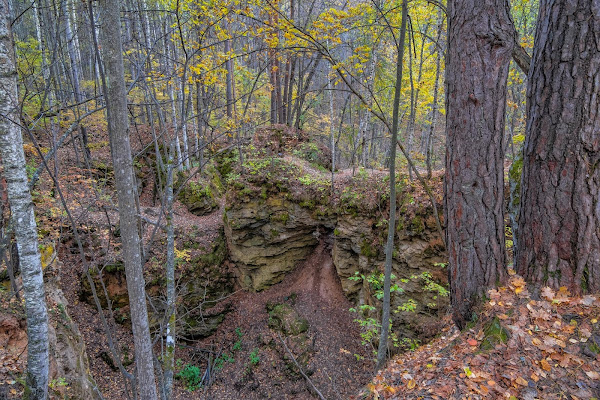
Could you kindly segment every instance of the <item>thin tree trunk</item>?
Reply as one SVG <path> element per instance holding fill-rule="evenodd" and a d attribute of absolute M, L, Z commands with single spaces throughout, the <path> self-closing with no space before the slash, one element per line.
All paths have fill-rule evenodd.
<path fill-rule="evenodd" d="M 275 61 L 276 55 L 275 50 L 270 48 L 268 52 L 269 61 L 269 76 L 271 89 L 270 92 L 270 121 L 271 125 L 276 124 L 278 115 L 277 111 L 278 103 L 277 105 L 276 86 L 276 72 L 275 74 L 276 65 Z"/>
<path fill-rule="evenodd" d="M 332 156 L 331 159 L 332 164 L 331 167 L 331 194 L 332 198 L 334 197 L 335 161 L 335 153 L 334 120 L 334 97 L 332 81 L 331 76 L 331 70 L 332 68 L 330 64 L 330 72 L 328 80 L 329 101 L 330 111 L 330 136 L 331 152 Z"/>
<path fill-rule="evenodd" d="M 447 117 L 446 132 L 445 213 L 447 244 L 449 256 L 449 279 L 454 322 L 462 329 L 472 318 L 473 306 L 486 290 L 504 279 L 506 275 L 503 162 L 504 158 L 503 148 L 507 79 L 512 50 L 514 45 L 514 27 L 511 19 L 508 0 L 453 0 L 448 2 L 448 48 L 446 78 L 447 88 L 446 105 Z"/>
<path fill-rule="evenodd" d="M 396 145 L 398 133 L 399 123 L 400 93 L 401 95 L 403 62 L 405 43 L 407 16 L 407 0 L 403 0 L 402 5 L 402 19 L 400 31 L 400 37 L 397 45 L 396 78 L 394 92 L 393 113 L 391 139 L 390 164 L 389 170 L 390 194 L 388 232 L 385 250 L 384 283 L 384 295 L 382 308 L 381 331 L 380 339 L 378 347 L 376 370 L 380 370 L 384 365 L 388 349 L 388 344 L 389 330 L 391 322 L 390 314 L 391 302 L 391 279 L 395 233 L 396 229 L 396 177 L 395 173 L 396 151 Z"/>
<path fill-rule="evenodd" d="M 600 53 L 597 46 L 600 35 L 600 3 L 596 0 L 556 1 L 541 0 L 534 49 L 528 83 L 527 122 L 523 167 L 516 261 L 518 271 L 525 279 L 538 285 L 565 286 L 574 294 L 600 291 L 600 209 L 598 205 L 600 192 L 600 123 Z"/>
<path fill-rule="evenodd" d="M 431 124 L 427 132 L 424 142 L 424 152 L 426 155 L 427 178 L 430 179 L 432 175 L 431 155 L 432 151 L 432 143 L 437 124 L 438 115 L 439 87 L 441 71 L 441 61 L 443 57 L 443 49 L 438 46 L 436 61 L 436 74 L 434 86 L 433 103 L 431 111 Z M 440 43 L 442 36 L 443 28 L 442 24 L 444 18 L 441 10 L 438 11 L 438 30 L 437 43 Z"/>
<path fill-rule="evenodd" d="M 174 366 L 175 338 L 176 304 L 175 281 L 174 272 L 175 268 L 174 243 L 173 210 L 173 154 L 174 146 L 172 142 L 169 150 L 167 168 L 166 201 L 167 252 L 166 275 L 166 290 L 167 294 L 166 309 L 167 328 L 166 331 L 166 352 L 164 360 L 164 376 L 165 398 L 170 400 L 172 393 L 173 386 Z"/>
<path fill-rule="evenodd" d="M 188 135 L 188 126 L 187 122 L 188 108 L 186 105 L 187 101 L 185 95 L 185 80 L 186 76 L 184 71 L 184 75 L 180 79 L 180 84 L 179 91 L 178 95 L 181 106 L 181 126 L 183 147 L 182 156 L 184 165 L 186 170 L 189 170 L 191 166 Z"/>
<path fill-rule="evenodd" d="M 353 176 L 355 172 L 355 159 L 358 158 L 358 163 L 364 163 L 364 158 L 365 138 L 369 120 L 370 114 L 369 108 L 371 107 L 371 103 L 370 103 L 363 112 L 359 124 L 359 129 L 357 137 L 354 143 L 352 158 Z M 372 93 L 367 93 L 368 99 L 370 100 L 374 97 L 372 92 L 374 83 L 377 59 L 377 42 L 373 46 L 372 55 L 368 69 L 368 74 L 367 91 Z M 363 154 L 362 161 L 358 155 L 358 150 L 362 146 L 361 154 Z"/>
<path fill-rule="evenodd" d="M 65 18 L 66 23 L 65 30 L 67 41 L 67 47 L 70 60 L 75 102 L 78 104 L 82 102 L 82 98 L 80 86 L 80 81 L 82 74 L 77 58 L 76 37 L 73 32 L 70 19 L 71 12 L 67 12 Z M 80 125 L 79 129 L 80 133 L 81 143 L 85 161 L 90 162 L 91 154 L 88 144 L 87 132 L 84 126 Z M 79 115 L 79 106 L 77 106 L 76 111 Z M 69 4 L 65 5 L 70 8 L 73 7 Z"/>
<path fill-rule="evenodd" d="M 233 69 L 231 55 L 231 40 L 227 38 L 224 42 L 224 49 L 227 60 L 225 64 L 227 72 L 226 81 L 226 108 L 227 116 L 230 120 L 234 118 L 233 105 L 234 105 L 233 82 L 234 77 L 233 74 Z"/>
<path fill-rule="evenodd" d="M 19 117 L 17 113 L 18 107 L 17 73 L 11 31 L 11 12 L 9 0 L 0 0 L 0 151 L 7 187 L 7 193 L 12 215 L 19 258 L 19 264 L 22 278 L 27 322 L 28 354 L 25 398 L 45 400 L 48 394 L 49 359 L 48 336 L 48 316 L 46 307 L 42 268 L 38 246 L 38 238 L 33 205 L 28 186 L 25 157 L 21 132 L 18 125 Z"/>
<path fill-rule="evenodd" d="M 309 88 L 316 70 L 323 56 L 320 52 L 315 56 L 317 57 L 313 61 L 312 65 L 306 80 L 302 79 L 303 75 L 299 80 L 300 93 L 297 94 L 297 101 L 295 107 L 295 117 L 296 115 L 295 127 L 300 130 L 301 124 L 302 110 L 306 96 L 306 94 Z"/>
<path fill-rule="evenodd" d="M 133 170 L 129 131 L 127 100 L 127 93 L 124 77 L 123 56 L 121 42 L 120 2 L 113 0 L 101 0 L 99 4 L 103 14 L 101 31 L 103 40 L 102 52 L 106 71 L 106 78 L 104 82 L 107 105 L 108 128 L 115 175 L 115 183 L 118 200 L 122 246 L 122 254 L 126 275 L 130 312 L 134 341 L 138 388 L 141 398 L 151 400 L 157 399 L 152 350 L 145 293 L 145 285 L 142 266 L 140 239 L 136 214 L 136 185 Z"/>
<path fill-rule="evenodd" d="M 408 131 L 407 150 L 409 154 L 412 154 L 413 148 L 414 136 L 416 120 L 416 114 L 417 110 L 421 84 L 424 60 L 423 55 L 425 47 L 425 41 L 423 38 L 421 41 L 420 56 L 417 77 L 417 86 L 415 89 L 412 77 L 412 65 L 411 68 L 411 110 L 408 123 Z M 428 34 L 429 24 L 425 26 L 424 36 Z M 412 181 L 412 170 L 409 168 L 409 176 Z M 414 35 L 410 35 L 413 39 L 412 47 L 414 48 Z M 413 49 L 411 47 L 411 55 Z"/>

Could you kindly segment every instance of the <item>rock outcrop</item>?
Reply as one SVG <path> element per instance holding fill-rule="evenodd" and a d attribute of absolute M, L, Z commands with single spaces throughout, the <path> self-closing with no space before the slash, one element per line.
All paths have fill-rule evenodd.
<path fill-rule="evenodd" d="M 229 310 L 229 304 L 217 304 L 219 299 L 226 297 L 233 289 L 233 276 L 227 259 L 228 253 L 222 229 L 210 249 L 197 249 L 192 238 L 184 243 L 183 251 L 187 259 L 179 262 L 176 268 L 177 291 L 179 299 L 178 318 L 178 335 L 191 339 L 209 336 L 214 332 Z M 117 322 L 129 323 L 129 301 L 124 268 L 121 262 L 117 261 L 100 268 L 96 267 L 90 270 L 98 291 L 104 284 Z M 160 264 L 153 264 L 146 268 L 146 292 L 155 299 L 155 312 L 150 313 L 150 324 L 157 326 L 164 314 L 164 266 Z M 87 280 L 84 276 L 81 282 L 80 299 L 90 304 L 94 304 L 91 289 Z M 107 307 L 105 295 L 98 295 L 102 306 Z"/>
<path fill-rule="evenodd" d="M 389 208 L 387 174 L 376 171 L 369 173 L 362 171 L 355 177 L 343 175 L 336 180 L 336 195 L 332 198 L 328 176 L 311 167 L 309 163 L 285 155 L 281 157 L 265 157 L 260 151 L 255 159 L 248 157 L 244 169 L 238 172 L 226 197 L 225 232 L 232 262 L 238 282 L 242 287 L 257 291 L 263 290 L 278 282 L 313 250 L 319 236 L 324 234 L 333 235 L 332 258 L 345 295 L 356 304 L 380 306 L 379 296 L 381 275 L 385 258 L 383 250 L 387 233 L 387 216 Z M 438 231 L 431 201 L 421 186 L 402 178 L 398 182 L 398 219 L 393 260 L 394 282 L 399 288 L 393 297 L 394 323 L 403 337 L 424 339 L 436 333 L 440 316 L 448 304 L 447 296 L 444 246 Z M 435 186 L 439 210 L 441 208 L 441 176 L 436 176 L 430 183 Z"/>
<path fill-rule="evenodd" d="M 322 216 L 317 216 L 311 210 L 285 198 L 285 195 L 273 195 L 265 199 L 260 197 L 232 204 L 227 210 L 225 216 L 225 231 L 231 259 L 235 262 L 238 281 L 244 288 L 260 291 L 278 282 L 301 261 L 305 259 L 317 244 L 320 226 L 332 227 L 333 219 Z"/>

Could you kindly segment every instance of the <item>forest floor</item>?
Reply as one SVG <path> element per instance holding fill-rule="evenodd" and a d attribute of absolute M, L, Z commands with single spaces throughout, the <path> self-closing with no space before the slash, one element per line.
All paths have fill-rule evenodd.
<path fill-rule="evenodd" d="M 445 333 L 439 338 L 413 352 L 402 354 L 391 360 L 364 390 L 361 399 L 433 399 L 446 400 L 498 398 L 513 400 L 600 399 L 600 301 L 597 296 L 572 297 L 563 287 L 558 292 L 546 287 L 538 293 L 530 293 L 522 277 L 509 270 L 510 278 L 505 286 L 489 291 L 489 299 L 478 312 L 478 322 L 471 324 L 461 332 L 450 323 Z"/>
<path fill-rule="evenodd" d="M 211 386 L 190 391 L 183 380 L 175 380 L 175 399 L 315 399 L 308 383 L 289 356 L 288 350 L 301 364 L 303 371 L 327 399 L 347 399 L 357 393 L 372 377 L 373 367 L 368 349 L 361 344 L 360 329 L 349 310 L 353 306 L 344 296 L 331 259 L 331 238 L 322 237 L 312 255 L 280 283 L 262 292 L 256 293 L 237 290 L 221 304 L 231 309 L 215 333 L 206 339 L 180 342 L 175 354 L 180 372 L 187 364 L 197 366 L 202 370 L 219 355 L 224 360 L 213 373 Z M 59 233 L 56 240 L 58 256 L 63 263 L 60 273 L 70 316 L 79 326 L 90 361 L 90 371 L 101 393 L 108 400 L 126 399 L 123 376 L 108 361 L 110 352 L 105 331 L 97 309 L 80 299 L 84 267 L 72 235 L 63 236 Z M 108 198 L 109 186 L 96 190 L 95 196 L 90 193 L 89 171 L 75 167 L 76 161 L 71 147 L 59 150 L 60 170 L 70 172 L 59 179 L 66 198 L 81 230 L 88 261 L 91 265 L 98 259 L 116 258 L 117 254 L 106 254 L 98 249 L 115 240 L 102 228 L 117 221 L 116 197 Z M 186 207 L 176 200 L 174 210 L 177 240 L 184 240 L 193 229 L 199 247 L 209 249 L 223 227 L 223 203 L 216 211 L 201 217 L 189 213 Z M 293 309 L 297 318 L 306 319 L 309 329 L 299 335 L 287 336 L 270 327 L 268 307 L 283 303 Z M 133 358 L 133 341 L 129 325 L 117 323 L 105 310 L 117 349 L 123 360 L 131 362 Z M 156 221 L 161 212 L 159 203 L 152 202 L 152 180 L 148 178 L 140 196 L 140 210 L 146 219 Z M 164 236 L 159 229 L 154 239 L 154 248 L 150 255 L 162 256 Z M 108 147 L 94 151 L 96 162 L 109 162 Z M 147 244 L 154 229 L 154 225 L 146 224 L 144 238 Z M 70 230 L 68 221 L 63 221 L 62 231 Z M 41 184 L 47 190 L 50 185 L 46 181 Z M 133 372 L 133 362 L 126 369 Z M 47 220 L 41 216 L 42 225 Z M 49 216 L 47 221 L 56 220 Z"/>
<path fill-rule="evenodd" d="M 287 304 L 295 310 L 300 318 L 305 318 L 308 322 L 307 336 L 299 339 L 303 342 L 297 347 L 307 354 L 304 373 L 310 374 L 310 379 L 327 399 L 349 399 L 372 377 L 372 363 L 364 360 L 369 357 L 361 343 L 359 329 L 348 310 L 352 305 L 344 296 L 330 256 L 329 244 L 324 239 L 308 259 L 300 265 L 280 283 L 262 292 L 257 293 L 241 292 L 230 299 L 235 305 L 234 310 L 228 315 L 211 340 L 223 342 L 229 338 L 230 343 L 239 337 L 243 346 L 233 363 L 226 363 L 215 382 L 205 393 L 207 399 L 314 399 L 314 395 L 309 392 L 309 385 L 292 365 L 291 359 L 285 358 L 287 345 L 294 353 L 294 342 L 282 344 L 289 339 L 269 327 L 267 306 L 277 304 Z M 255 351 L 259 360 L 254 366 L 248 355 Z M 294 358 L 300 358 L 303 354 L 295 354 Z M 357 354 L 361 360 L 357 362 Z"/>
<path fill-rule="evenodd" d="M 349 310 L 352 305 L 344 296 L 332 263 L 329 238 L 323 238 L 313 254 L 282 282 L 260 293 L 239 291 L 225 300 L 233 309 L 210 338 L 194 342 L 182 342 L 176 358 L 180 359 L 180 368 L 187 364 L 206 368 L 206 353 L 227 354 L 230 361 L 223 363 L 222 369 L 214 373 L 214 381 L 208 389 L 186 390 L 184 382 L 176 381 L 176 399 L 313 399 L 308 383 L 288 361 L 281 336 L 268 325 L 267 304 L 287 303 L 297 312 L 299 317 L 307 319 L 309 328 L 300 351 L 309 353 L 305 363 L 306 371 L 317 388 L 329 399 L 348 399 L 371 379 L 373 366 L 365 347 L 361 344 L 360 331 Z M 62 288 L 69 302 L 69 314 L 78 324 L 86 344 L 92 374 L 106 399 L 124 399 L 122 379 L 119 372 L 113 370 L 104 360 L 109 351 L 105 334 L 97 310 L 88 304 L 80 301 L 79 296 L 82 267 L 77 255 L 63 252 L 60 256 L 66 266 L 61 271 L 63 282 L 75 282 Z M 222 228 L 222 208 L 202 218 L 188 213 L 186 208 L 178 203 L 175 209 L 175 225 L 182 235 L 191 226 L 201 226 L 203 231 L 202 239 L 208 246 Z M 131 359 L 132 337 L 128 327 L 113 322 L 111 326 L 125 359 Z M 154 215 L 154 207 L 142 203 L 142 209 L 149 215 Z"/>

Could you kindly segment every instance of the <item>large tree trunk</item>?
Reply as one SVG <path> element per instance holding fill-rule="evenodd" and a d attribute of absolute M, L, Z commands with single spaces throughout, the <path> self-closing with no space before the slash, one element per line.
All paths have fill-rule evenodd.
<path fill-rule="evenodd" d="M 516 260 L 518 270 L 529 282 L 556 287 L 565 286 L 575 293 L 600 291 L 600 208 L 598 204 L 600 189 L 600 170 L 597 166 L 600 160 L 600 53 L 597 46 L 600 35 L 600 4 L 598 0 L 556 1 L 541 0 L 534 50 L 528 84 L 528 118 L 524 151 L 521 203 Z"/>
<path fill-rule="evenodd" d="M 115 0 L 101 0 L 100 5 L 102 12 L 102 49 L 106 75 L 105 94 L 106 98 L 108 126 L 115 177 L 115 183 L 118 199 L 122 245 L 122 254 L 126 275 L 135 352 L 137 375 L 137 382 L 141 399 L 156 400 L 157 395 L 154 372 L 152 343 L 150 338 L 140 246 L 140 239 L 136 214 L 136 187 L 131 152 L 127 103 L 127 91 L 125 86 L 120 27 L 120 3 Z"/>
<path fill-rule="evenodd" d="M 27 388 L 25 398 L 38 399 L 47 399 L 48 393 L 49 356 L 48 343 L 48 319 L 43 281 L 43 276 L 38 245 L 38 239 L 33 205 L 28 186 L 25 158 L 21 133 L 18 124 L 19 118 L 17 113 L 18 107 L 17 74 L 11 33 L 9 0 L 1 0 L 0 5 L 0 151 L 7 187 L 7 193 L 12 215 L 22 278 L 27 322 L 28 351 L 27 374 L 26 380 Z"/>
<path fill-rule="evenodd" d="M 505 277 L 505 267 L 503 173 L 503 138 L 508 70 L 514 43 L 514 29 L 510 14 L 508 0 L 450 0 L 448 4 L 448 55 L 446 75 L 447 142 L 445 182 L 445 220 L 447 224 L 447 242 L 449 258 L 449 276 L 454 320 L 461 329 L 471 319 L 473 303 L 489 288 Z"/>

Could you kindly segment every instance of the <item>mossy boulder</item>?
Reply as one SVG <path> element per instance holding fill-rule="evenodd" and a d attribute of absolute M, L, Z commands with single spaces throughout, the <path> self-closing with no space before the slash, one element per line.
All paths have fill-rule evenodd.
<path fill-rule="evenodd" d="M 203 182 L 196 182 L 192 181 L 183 187 L 179 193 L 178 199 L 187 207 L 188 211 L 196 215 L 201 216 L 208 214 L 217 208 L 218 208 L 218 204 L 217 199 L 210 184 Z"/>
<path fill-rule="evenodd" d="M 230 271 L 230 266 L 227 261 L 228 253 L 223 233 L 222 231 L 208 252 L 192 257 L 186 271 L 182 271 L 180 296 L 185 309 L 190 311 L 183 313 L 183 322 L 180 328 L 181 335 L 187 338 L 203 338 L 211 335 L 217 328 L 231 309 L 230 303 L 219 303 L 218 300 L 231 293 L 233 289 L 233 276 Z"/>
<path fill-rule="evenodd" d="M 266 308 L 269 316 L 268 323 L 269 328 L 279 331 L 287 336 L 292 336 L 299 335 L 308 331 L 309 325 L 307 320 L 299 315 L 290 305 L 283 303 L 277 304 L 268 304 Z"/>
<path fill-rule="evenodd" d="M 593 333 L 591 337 L 589 338 L 587 342 L 581 344 L 582 355 L 583 354 L 593 359 L 597 358 L 600 354 L 600 332 L 596 333 Z"/>
<path fill-rule="evenodd" d="M 219 205 L 218 199 L 223 195 L 224 189 L 220 173 L 217 165 L 210 163 L 202 170 L 200 179 L 195 177 L 188 182 L 188 176 L 184 173 L 178 173 L 174 188 L 179 191 L 178 198 L 187 208 L 190 212 L 201 217 L 215 210 Z"/>

